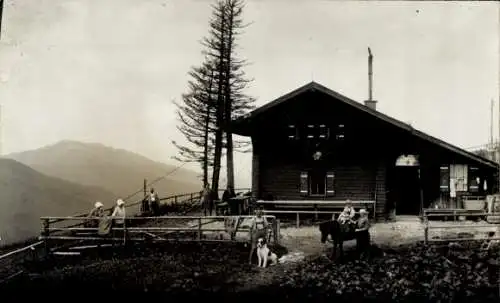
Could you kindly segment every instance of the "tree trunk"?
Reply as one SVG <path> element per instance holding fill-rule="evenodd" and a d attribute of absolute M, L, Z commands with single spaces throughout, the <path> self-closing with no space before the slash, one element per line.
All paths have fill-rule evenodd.
<path fill-rule="evenodd" d="M 231 92 L 230 82 L 231 76 L 231 65 L 233 30 L 234 8 L 230 7 L 230 12 L 228 20 L 228 35 L 227 39 L 229 43 L 227 47 L 226 75 L 225 80 L 226 80 L 225 87 L 225 114 L 226 148 L 226 157 L 227 183 L 227 187 L 230 187 L 234 189 L 234 169 L 233 150 L 233 146 L 232 133 L 229 127 L 231 122 L 232 105 Z"/>
<path fill-rule="evenodd" d="M 208 183 L 208 170 L 209 154 L 208 156 L 209 142 L 210 138 L 209 137 L 210 132 L 209 131 L 209 124 L 211 116 L 212 93 L 213 79 L 214 73 L 212 69 L 209 82 L 208 95 L 207 105 L 206 110 L 204 140 L 204 144 L 203 167 L 203 188 L 205 188 Z"/>
<path fill-rule="evenodd" d="M 223 11 L 221 14 L 221 34 L 219 47 L 218 70 L 218 82 L 216 118 L 216 127 L 217 127 L 215 135 L 214 163 L 212 183 L 212 189 L 214 193 L 215 198 L 218 198 L 219 181 L 221 164 L 222 148 L 223 130 L 222 126 L 224 121 L 224 81 L 224 52 L 225 16 Z"/>

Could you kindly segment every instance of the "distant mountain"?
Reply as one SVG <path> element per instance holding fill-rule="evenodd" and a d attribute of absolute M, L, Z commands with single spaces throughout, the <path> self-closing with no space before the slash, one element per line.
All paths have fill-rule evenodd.
<path fill-rule="evenodd" d="M 85 143 L 65 140 L 52 145 L 33 150 L 8 155 L 7 157 L 14 159 L 42 173 L 84 185 L 101 187 L 123 197 L 129 195 L 142 188 L 144 177 L 150 182 L 169 173 L 174 170 L 177 166 L 157 162 L 135 153 L 126 150 L 113 148 L 97 143 Z M 196 172 L 180 168 L 162 180 L 153 185 L 161 197 L 169 195 L 192 192 L 200 190 L 201 184 Z"/>
<path fill-rule="evenodd" d="M 43 216 L 66 216 L 76 214 L 86 213 L 92 208 L 95 201 L 112 201 L 114 194 L 101 188 L 84 186 L 42 174 L 23 164 L 11 159 L 0 158 L 0 228 L 1 246 L 24 240 L 31 237 L 39 235 L 41 224 L 39 218 Z M 104 203 L 106 207 L 112 206 L 112 202 Z"/>

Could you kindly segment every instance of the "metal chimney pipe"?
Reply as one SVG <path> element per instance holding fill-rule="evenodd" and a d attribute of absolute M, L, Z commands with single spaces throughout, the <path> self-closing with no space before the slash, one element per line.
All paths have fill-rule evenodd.
<path fill-rule="evenodd" d="M 368 47 L 369 56 L 368 59 L 368 66 L 369 84 L 369 98 L 368 100 L 370 101 L 374 100 L 372 99 L 373 85 L 373 72 L 372 68 L 373 60 L 373 55 L 372 55 L 370 47 Z"/>
<path fill-rule="evenodd" d="M 373 56 L 370 47 L 368 47 L 368 54 L 369 52 L 368 62 L 369 90 L 369 96 L 368 100 L 364 101 L 365 106 L 368 107 L 373 110 L 376 110 L 376 105 L 377 101 L 373 100 L 373 70 L 372 66 L 373 62 Z"/>

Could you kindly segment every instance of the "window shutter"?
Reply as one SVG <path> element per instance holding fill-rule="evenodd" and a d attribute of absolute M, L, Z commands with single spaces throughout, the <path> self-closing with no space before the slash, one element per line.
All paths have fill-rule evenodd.
<path fill-rule="evenodd" d="M 305 196 L 306 195 L 308 194 L 308 173 L 306 172 L 301 172 L 300 177 L 300 194 Z"/>
<path fill-rule="evenodd" d="M 326 179 L 326 192 L 327 196 L 331 196 L 335 194 L 335 189 L 334 184 L 335 176 L 334 172 L 327 172 Z"/>
<path fill-rule="evenodd" d="M 450 183 L 450 171 L 448 166 L 441 166 L 440 169 L 440 190 L 443 192 L 448 192 L 450 189 L 449 185 Z"/>
<path fill-rule="evenodd" d="M 479 187 L 481 183 L 482 179 L 481 181 L 479 174 L 479 171 L 477 167 L 469 167 L 469 171 L 468 175 L 469 179 L 469 191 L 472 192 L 477 192 L 479 191 Z M 479 181 L 478 183 L 478 179 L 479 177 Z"/>
<path fill-rule="evenodd" d="M 467 191 L 468 177 L 467 171 L 468 173 L 467 167 L 468 165 L 457 164 L 453 164 L 451 165 L 450 166 L 450 178 L 454 179 L 457 183 L 456 190 L 458 192 L 462 192 Z"/>

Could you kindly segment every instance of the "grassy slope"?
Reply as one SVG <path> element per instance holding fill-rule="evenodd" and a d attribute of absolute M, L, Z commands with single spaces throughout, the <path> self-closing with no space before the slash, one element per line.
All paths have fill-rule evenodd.
<path fill-rule="evenodd" d="M 115 198 L 114 194 L 101 188 L 85 186 L 52 177 L 47 176 L 23 164 L 13 160 L 0 158 L 0 235 L 2 239 L 0 246 L 23 240 L 29 237 L 38 235 L 41 226 L 39 216 L 64 216 L 89 211 L 96 200 L 111 201 Z M 111 206 L 110 202 L 105 205 Z"/>
<path fill-rule="evenodd" d="M 156 162 L 135 153 L 120 149 L 116 149 L 95 143 L 84 143 L 73 141 L 62 141 L 56 144 L 38 149 L 14 154 L 8 156 L 33 168 L 45 174 L 85 185 L 99 186 L 119 195 L 128 195 L 141 188 L 145 178 L 151 181 L 166 174 L 176 168 L 175 166 Z M 181 168 L 164 179 L 153 185 L 161 196 L 191 192 L 200 190 L 200 183 L 195 172 Z"/>

